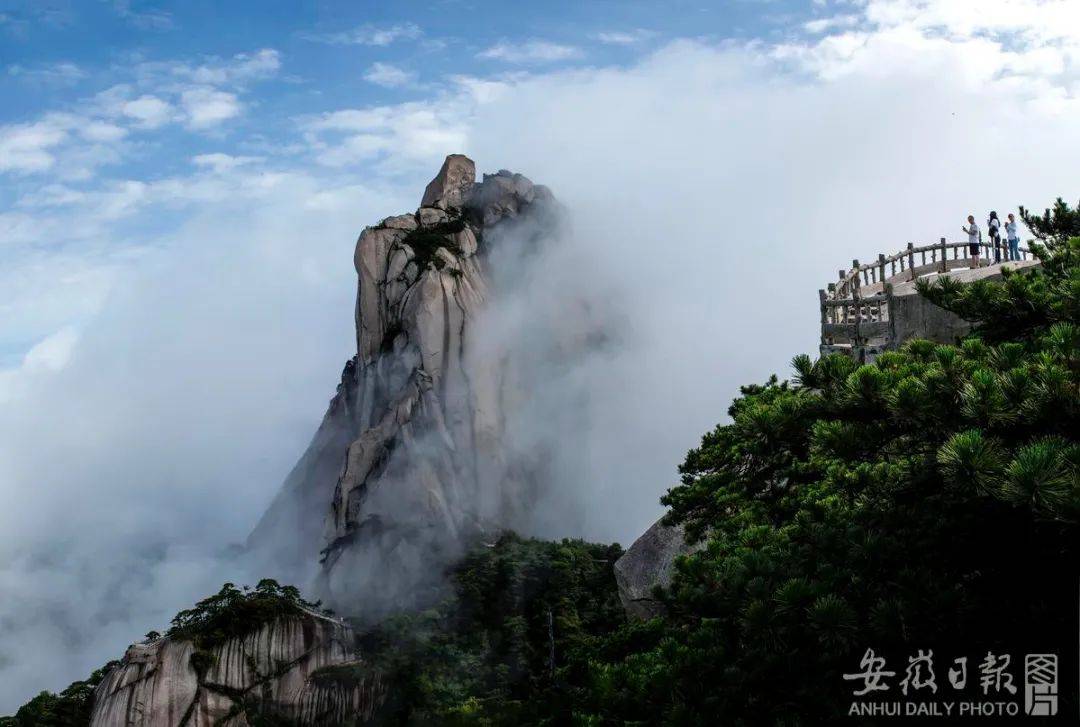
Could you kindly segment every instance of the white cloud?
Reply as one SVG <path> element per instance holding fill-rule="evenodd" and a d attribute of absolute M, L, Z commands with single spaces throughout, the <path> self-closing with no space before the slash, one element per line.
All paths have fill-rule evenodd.
<path fill-rule="evenodd" d="M 414 40 L 420 38 L 423 34 L 422 29 L 414 23 L 404 23 L 386 26 L 363 25 L 349 31 L 329 33 L 305 33 L 300 36 L 307 40 L 335 45 L 353 45 L 386 46 L 401 40 Z"/>
<path fill-rule="evenodd" d="M 153 95 L 145 94 L 135 99 L 121 102 L 119 106 L 120 113 L 133 120 L 139 128 L 148 129 L 155 129 L 171 121 L 174 116 L 174 110 L 171 104 Z"/>
<path fill-rule="evenodd" d="M 809 21 L 807 21 L 803 26 L 806 31 L 813 34 L 820 34 L 830 30 L 855 26 L 859 21 L 859 16 L 848 14 L 825 17 Z"/>
<path fill-rule="evenodd" d="M 207 168 L 211 169 L 215 173 L 221 173 L 231 171 L 241 166 L 253 164 L 260 162 L 263 158 L 250 156 L 235 156 L 222 153 L 208 153 L 194 156 L 191 160 L 192 164 L 198 167 Z"/>
<path fill-rule="evenodd" d="M 20 366 L 14 369 L 0 369 L 0 405 L 13 398 L 19 386 L 28 378 L 33 377 L 43 372 L 55 372 L 65 368 L 79 335 L 73 327 L 67 326 L 47 336 L 29 349 L 23 357 Z"/>
<path fill-rule="evenodd" d="M 438 161 L 451 149 L 459 149 L 465 144 L 467 131 L 466 120 L 472 100 L 466 97 L 453 97 L 440 102 L 411 102 L 393 106 L 382 106 L 363 109 L 347 109 L 322 115 L 306 121 L 303 125 L 305 136 L 319 163 L 333 167 L 340 167 L 380 158 L 397 165 L 415 163 L 429 165 Z"/>
<path fill-rule="evenodd" d="M 109 252 L 124 243 L 123 227 L 101 228 L 76 258 L 51 250 L 15 271 L 11 256 L 0 270 L 0 319 L 25 321 L 32 312 L 48 325 L 27 364 L 0 375 L 0 493 L 6 505 L 0 513 L 0 656 L 0 712 L 7 713 L 42 688 L 60 689 L 123 651 L 127 643 L 152 628 L 161 630 L 176 609 L 219 588 L 222 581 L 254 582 L 237 559 L 219 557 L 223 548 L 242 539 L 296 455 L 303 449 L 326 406 L 326 371 L 340 370 L 352 340 L 350 314 L 356 283 L 350 260 L 358 219 L 372 220 L 412 202 L 414 179 L 407 198 L 381 187 L 294 175 L 254 195 L 261 173 L 221 180 L 177 225 L 148 237 L 155 252 L 112 272 L 112 279 L 91 316 L 69 329 L 51 311 L 83 305 L 92 290 L 85 250 L 88 244 Z M 88 203 L 63 219 L 65 227 L 78 228 L 93 205 Z M 142 223 L 151 222 L 163 208 L 146 206 Z M 173 188 L 202 187 L 197 179 L 184 179 Z M 170 189 L 150 190 L 165 205 Z M 9 298 L 19 289 L 28 308 Z M 123 593 L 123 608 L 117 608 L 116 593 Z M 211 462 L 204 447 L 217 449 Z M 217 516 L 205 508 L 216 501 Z"/>
<path fill-rule="evenodd" d="M 378 85 L 389 88 L 395 88 L 413 84 L 417 78 L 415 73 L 387 63 L 375 62 L 364 75 L 365 80 Z"/>
<path fill-rule="evenodd" d="M 85 139 L 92 142 L 114 142 L 122 139 L 129 133 L 124 128 L 108 122 L 96 120 L 88 120 L 86 123 L 79 126 L 78 131 L 79 135 Z"/>
<path fill-rule="evenodd" d="M 1021 34 L 1027 41 L 1041 42 L 1080 38 L 1080 7 L 1071 0 L 983 0 L 976 11 L 969 5 L 948 0 L 867 0 L 863 12 L 868 21 L 883 28 L 907 26 L 925 30 L 941 31 L 954 38 L 970 38 L 987 32 L 997 34 Z"/>
<path fill-rule="evenodd" d="M 35 208 L 59 206 L 64 206 L 81 202 L 85 197 L 85 193 L 62 184 L 46 184 L 20 197 L 16 204 L 20 207 L 29 208 Z"/>
<path fill-rule="evenodd" d="M 580 49 L 571 46 L 540 40 L 529 40 L 520 43 L 500 42 L 482 51 L 478 54 L 480 58 L 518 64 L 539 63 L 548 63 L 579 58 L 583 55 Z"/>
<path fill-rule="evenodd" d="M 265 78 L 276 74 L 281 67 L 280 53 L 275 49 L 264 48 L 251 55 L 241 54 L 235 56 L 232 75 L 233 79 Z"/>
<path fill-rule="evenodd" d="M 199 64 L 183 62 L 143 62 L 117 72 L 129 74 L 132 82 L 116 84 L 88 98 L 79 99 L 69 105 L 67 111 L 47 113 L 33 122 L 0 125 L 0 173 L 21 174 L 53 174 L 56 179 L 67 181 L 91 179 L 101 166 L 121 161 L 131 145 L 126 142 L 132 131 L 149 132 L 174 123 L 183 123 L 192 131 L 207 131 L 243 112 L 240 96 L 250 82 L 274 76 L 282 66 L 279 51 L 265 48 L 252 53 L 240 53 L 225 61 L 211 59 Z M 54 78 L 79 79 L 86 73 L 71 63 L 32 69 L 13 65 L 6 70 L 9 75 L 45 81 Z"/>
<path fill-rule="evenodd" d="M 236 95 L 207 86 L 189 88 L 181 93 L 181 104 L 187 116 L 187 123 L 190 128 L 197 129 L 207 129 L 239 115 L 242 111 L 242 107 Z"/>
<path fill-rule="evenodd" d="M 24 357 L 23 366 L 30 369 L 42 369 L 52 371 L 58 371 L 66 366 L 78 337 L 77 333 L 73 327 L 65 327 L 51 334 L 31 348 Z"/>
<path fill-rule="evenodd" d="M 29 173 L 45 171 L 51 168 L 55 162 L 54 150 L 68 138 L 68 124 L 55 117 L 47 117 L 41 121 L 29 124 L 14 124 L 0 127 L 0 171 L 10 171 L 20 173 Z"/>
<path fill-rule="evenodd" d="M 275 75 L 281 69 L 281 53 L 275 49 L 265 48 L 252 54 L 240 53 L 227 61 L 213 60 L 195 66 L 185 62 L 152 62 L 142 64 L 138 70 L 144 77 L 170 77 L 188 79 L 196 83 L 217 85 L 230 84 L 238 84 L 248 81 L 269 78 Z"/>

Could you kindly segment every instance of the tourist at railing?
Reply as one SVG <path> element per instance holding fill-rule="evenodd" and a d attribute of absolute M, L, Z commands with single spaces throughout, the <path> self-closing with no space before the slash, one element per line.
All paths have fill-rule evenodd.
<path fill-rule="evenodd" d="M 1001 223 L 997 215 L 996 211 L 991 211 L 988 220 L 988 232 L 993 249 L 994 263 L 1001 263 L 1001 252 L 1002 250 L 1000 229 Z"/>
<path fill-rule="evenodd" d="M 962 227 L 962 229 L 968 236 L 969 253 L 973 260 L 972 266 L 977 268 L 980 264 L 981 240 L 981 232 L 972 214 L 967 217 L 968 223 L 968 227 Z"/>
<path fill-rule="evenodd" d="M 1020 242 L 1017 230 L 1017 224 L 1013 213 L 1008 213 L 1008 221 L 1005 225 L 1006 234 L 1009 251 L 1008 259 L 1014 261 L 1020 261 L 1019 242 Z"/>

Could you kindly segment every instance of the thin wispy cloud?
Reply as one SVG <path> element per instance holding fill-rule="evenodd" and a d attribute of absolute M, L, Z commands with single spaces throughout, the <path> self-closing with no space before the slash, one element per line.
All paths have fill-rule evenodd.
<path fill-rule="evenodd" d="M 0 14 L 0 27 L 15 35 L 20 36 L 30 27 L 35 25 L 57 28 L 69 27 L 75 20 L 76 16 L 72 9 L 69 5 L 54 4 L 41 2 L 16 3 L 5 3 L 5 9 Z"/>
<path fill-rule="evenodd" d="M 655 32 L 640 28 L 629 31 L 605 31 L 594 34 L 593 38 L 602 44 L 628 46 L 637 44 L 656 36 Z"/>
<path fill-rule="evenodd" d="M 804 23 L 803 28 L 808 32 L 814 34 L 820 34 L 831 30 L 843 28 L 849 28 L 857 25 L 860 19 L 859 16 L 851 14 L 845 14 L 815 19 Z"/>
<path fill-rule="evenodd" d="M 300 34 L 301 38 L 310 41 L 334 45 L 361 45 L 383 47 L 404 40 L 416 40 L 423 35 L 422 29 L 416 24 L 411 22 L 384 26 L 366 24 L 347 31 L 324 33 L 305 32 Z"/>
<path fill-rule="evenodd" d="M 31 82 L 59 85 L 74 85 L 88 76 L 87 72 L 78 65 L 70 62 L 60 62 L 30 67 L 18 64 L 13 64 L 7 68 L 7 75 Z"/>
<path fill-rule="evenodd" d="M 528 40 L 518 43 L 503 41 L 489 47 L 478 54 L 480 59 L 496 60 L 514 64 L 547 63 L 576 59 L 584 56 L 583 52 L 577 47 L 541 40 Z"/>
<path fill-rule="evenodd" d="M 239 53 L 227 59 L 213 57 L 194 62 L 188 60 L 146 61 L 135 64 L 132 71 L 140 83 L 147 84 L 167 85 L 183 81 L 212 85 L 240 84 L 272 77 L 281 69 L 281 52 L 271 48 L 263 48 L 252 53 Z"/>
<path fill-rule="evenodd" d="M 150 7 L 137 7 L 138 3 L 131 0 L 113 0 L 112 5 L 117 15 L 133 26 L 140 29 L 161 31 L 172 30 L 175 26 L 174 18 L 172 14 L 166 11 Z"/>

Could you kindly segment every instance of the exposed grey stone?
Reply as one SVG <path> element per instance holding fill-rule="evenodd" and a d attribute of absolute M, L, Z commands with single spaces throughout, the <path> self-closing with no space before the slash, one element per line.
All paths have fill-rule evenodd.
<path fill-rule="evenodd" d="M 359 662 L 355 634 L 341 622 L 312 612 L 276 620 L 242 637 L 231 639 L 213 649 L 206 673 L 200 676 L 192 665 L 193 643 L 165 637 L 149 643 L 131 645 L 120 663 L 108 673 L 96 689 L 90 727 L 173 727 L 183 724 L 200 727 L 224 724 L 248 725 L 248 703 L 258 703 L 261 709 L 301 725 L 323 724 L 324 714 L 348 714 L 354 719 L 371 719 L 385 697 L 385 689 L 378 678 L 354 688 L 316 682 L 311 674 L 324 667 Z"/>
<path fill-rule="evenodd" d="M 445 209 L 449 207 L 461 207 L 475 181 L 475 165 L 472 160 L 462 154 L 452 154 L 447 156 L 438 174 L 426 187 L 420 206 L 425 207 L 433 206 Z"/>
<path fill-rule="evenodd" d="M 520 394 L 512 363 L 503 351 L 479 351 L 475 327 L 489 300 L 488 259 L 477 255 L 482 240 L 502 238 L 500 232 L 510 219 L 531 222 L 536 187 L 523 176 L 504 172 L 476 185 L 471 161 L 453 154 L 430 186 L 416 215 L 391 216 L 360 234 L 353 259 L 359 279 L 356 312 L 357 351 L 351 383 L 347 433 L 332 440 L 339 462 L 332 486 L 327 487 L 324 469 L 312 490 L 323 506 L 322 563 L 316 595 L 340 612 L 372 621 L 400 608 L 422 604 L 427 593 L 435 594 L 437 574 L 480 535 L 513 525 L 532 502 L 534 453 L 515 452 L 506 431 Z M 464 229 L 448 235 L 444 246 L 425 238 L 421 252 L 404 241 L 412 230 L 449 221 L 449 209 L 472 203 L 476 190 L 487 210 L 463 209 Z M 260 530 L 260 543 L 291 537 L 269 525 Z M 554 230 L 546 213 L 530 225 L 531 235 Z M 288 523 L 290 499 L 283 499 L 272 524 Z M 505 244 L 533 243 L 533 239 L 510 234 Z M 304 481 L 291 483 L 296 493 L 305 492 Z M 312 495 L 297 498 L 308 504 Z"/>
<path fill-rule="evenodd" d="M 409 214 L 386 217 L 379 226 L 409 231 L 417 229 L 418 224 L 415 215 Z"/>
<path fill-rule="evenodd" d="M 477 252 L 478 244 L 474 233 L 471 228 L 467 227 L 454 235 L 454 242 L 461 252 L 462 256 L 468 257 L 473 255 Z"/>
<path fill-rule="evenodd" d="M 656 586 L 669 587 L 674 573 L 674 561 L 679 556 L 693 553 L 705 546 L 703 542 L 692 545 L 686 544 L 683 526 L 666 526 L 659 519 L 638 538 L 616 562 L 614 568 L 620 599 L 627 614 L 633 618 L 647 619 L 662 615 L 664 611 L 662 604 L 654 598 L 653 591 Z"/>

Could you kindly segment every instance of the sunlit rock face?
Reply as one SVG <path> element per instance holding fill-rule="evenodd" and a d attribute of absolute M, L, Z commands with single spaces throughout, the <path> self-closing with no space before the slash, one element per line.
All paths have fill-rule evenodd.
<path fill-rule="evenodd" d="M 96 689 L 91 727 L 135 727 L 248 725 L 256 714 L 286 719 L 301 725 L 338 725 L 345 713 L 360 721 L 372 718 L 386 693 L 376 676 L 364 683 L 343 684 L 319 677 L 329 668 L 355 664 L 359 659 L 352 630 L 336 620 L 312 613 L 277 619 L 243 637 L 230 640 L 209 651 L 204 670 L 197 670 L 193 642 L 163 638 L 129 647 L 119 666 L 112 669 Z"/>
<path fill-rule="evenodd" d="M 357 355 L 348 365 L 319 432 L 249 541 L 251 549 L 273 552 L 283 561 L 319 560 L 318 595 L 342 613 L 374 620 L 398 609 L 416 606 L 436 595 L 444 568 L 481 535 L 515 525 L 536 497 L 536 456 L 515 451 L 506 434 L 523 386 L 513 355 L 480 336 L 481 317 L 499 301 L 492 275 L 492 255 L 510 249 L 514 254 L 499 259 L 519 259 L 554 233 L 558 217 L 550 191 L 506 170 L 476 182 L 473 162 L 463 155 L 451 155 L 426 189 L 417 212 L 389 217 L 360 233 L 353 258 L 358 280 L 356 313 Z"/>

